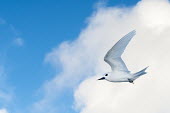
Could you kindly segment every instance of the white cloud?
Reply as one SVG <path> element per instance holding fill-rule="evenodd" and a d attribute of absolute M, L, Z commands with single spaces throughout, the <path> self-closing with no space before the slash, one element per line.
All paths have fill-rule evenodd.
<path fill-rule="evenodd" d="M 24 44 L 24 40 L 21 38 L 15 38 L 14 43 L 18 46 L 23 46 Z"/>
<path fill-rule="evenodd" d="M 106 15 L 102 17 L 107 18 L 107 14 L 111 16 L 108 19 L 109 23 L 112 23 L 112 20 L 119 23 L 111 26 L 113 27 L 106 26 L 110 29 L 116 30 L 118 33 L 123 35 L 124 30 L 127 30 L 128 34 L 128 27 L 135 28 L 137 29 L 137 34 L 130 44 L 125 53 L 123 57 L 126 61 L 129 67 L 132 71 L 136 71 L 146 66 L 146 65 L 150 65 L 149 74 L 142 77 L 137 80 L 134 85 L 126 83 L 119 84 L 109 83 L 105 81 L 102 82 L 96 81 L 97 77 L 93 77 L 86 80 L 81 83 L 79 87 L 75 92 L 76 108 L 80 110 L 81 113 L 101 113 L 105 112 L 114 113 L 122 113 L 126 112 L 137 113 L 166 113 L 170 112 L 170 108 L 168 106 L 170 103 L 169 94 L 170 96 L 170 91 L 168 90 L 170 87 L 169 83 L 170 77 L 169 67 L 170 63 L 168 61 L 170 54 L 168 50 L 170 47 L 169 42 L 170 44 L 169 35 L 170 37 L 169 29 L 170 25 L 168 19 L 170 15 L 167 11 L 170 12 L 170 5 L 168 1 L 159 1 L 152 0 L 148 1 L 142 1 L 129 11 L 128 13 L 123 11 L 117 12 L 115 16 L 114 13 L 117 9 L 106 9 L 101 13 L 98 14 L 99 16 Z M 101 20 L 101 23 L 106 24 L 105 20 L 102 21 L 99 17 L 97 19 Z M 101 68 L 95 67 L 96 70 L 100 71 Z M 100 66 L 104 68 L 104 65 L 99 64 Z M 109 46 L 112 43 L 108 43 Z M 102 32 L 101 30 L 97 32 Z M 111 37 L 108 39 L 107 40 L 111 39 Z"/>
<path fill-rule="evenodd" d="M 168 52 L 170 47 L 169 42 L 170 44 L 170 24 L 169 20 L 170 16 L 170 4 L 168 0 L 143 0 L 135 6 L 130 8 L 100 7 L 89 19 L 88 26 L 82 31 L 77 40 L 70 42 L 64 42 L 59 48 L 55 48 L 52 52 L 47 55 L 46 61 L 49 62 L 57 68 L 60 63 L 62 67 L 62 72 L 56 76 L 53 80 L 47 82 L 44 86 L 44 95 L 43 99 L 35 104 L 35 108 L 43 111 L 49 109 L 46 106 L 50 104 L 62 89 L 68 88 L 74 88 L 78 85 L 80 81 L 84 80 L 75 91 L 75 106 L 82 113 L 102 113 L 106 112 L 113 113 L 122 113 L 126 112 L 137 113 L 166 113 L 170 112 L 169 106 L 170 102 L 170 97 L 169 99 L 170 91 L 168 90 L 170 87 L 169 81 L 170 79 L 169 64 L 170 53 Z M 110 71 L 110 67 L 102 60 L 105 54 L 113 45 L 118 40 L 124 35 L 133 29 L 137 29 L 137 34 L 124 53 L 123 58 L 126 62 L 130 70 L 134 72 L 139 70 L 149 65 L 149 74 L 142 77 L 137 80 L 134 85 L 126 83 L 117 84 L 104 81 L 96 81 L 97 77 L 105 72 Z M 84 78 L 90 77 L 85 81 Z M 89 77 L 93 75 L 98 75 L 96 76 Z"/>
<path fill-rule="evenodd" d="M 8 113 L 6 109 L 4 108 L 2 109 L 0 109 L 0 113 Z"/>
<path fill-rule="evenodd" d="M 7 110 L 8 107 L 14 104 L 12 103 L 16 103 L 14 101 L 14 96 L 13 87 L 8 84 L 7 79 L 8 78 L 6 72 L 4 68 L 4 66 L 0 65 L 0 113 L 8 113 Z"/>

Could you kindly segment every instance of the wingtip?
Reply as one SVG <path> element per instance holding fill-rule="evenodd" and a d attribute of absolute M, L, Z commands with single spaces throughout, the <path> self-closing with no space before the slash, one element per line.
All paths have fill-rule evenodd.
<path fill-rule="evenodd" d="M 127 34 L 127 35 L 131 36 L 129 35 L 133 36 L 136 35 L 136 30 L 133 30 Z"/>
<path fill-rule="evenodd" d="M 135 29 L 130 32 L 136 34 L 136 30 Z"/>

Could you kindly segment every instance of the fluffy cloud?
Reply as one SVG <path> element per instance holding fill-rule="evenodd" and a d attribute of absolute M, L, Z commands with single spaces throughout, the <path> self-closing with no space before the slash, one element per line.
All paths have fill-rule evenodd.
<path fill-rule="evenodd" d="M 168 1 L 158 0 L 143 0 L 134 7 L 127 12 L 122 9 L 113 9 L 115 8 L 107 9 L 103 9 L 103 11 L 98 13 L 99 17 L 94 17 L 99 19 L 99 23 L 105 24 L 114 22 L 116 23 L 110 26 L 106 24 L 106 28 L 114 30 L 118 33 L 123 35 L 125 30 L 128 32 L 129 28 L 136 28 L 137 34 L 128 47 L 123 57 L 127 63 L 130 70 L 135 71 L 139 70 L 147 65 L 150 66 L 148 74 L 138 79 L 135 83 L 135 85 L 124 83 L 119 84 L 113 83 L 109 83 L 105 81 L 96 81 L 97 76 L 90 78 L 82 82 L 75 92 L 76 108 L 80 110 L 81 113 L 101 113 L 105 112 L 114 113 L 122 113 L 126 112 L 137 113 L 166 113 L 170 111 L 170 109 L 168 106 L 170 103 L 170 97 L 169 99 L 170 91 L 168 90 L 170 87 L 169 82 L 170 78 L 169 74 L 170 74 L 169 68 L 170 64 L 168 61 L 170 54 L 168 51 L 170 47 L 169 42 L 170 44 L 170 31 L 169 29 L 170 25 L 168 19 L 170 16 L 169 12 L 170 10 L 170 5 Z M 106 48 L 109 49 L 113 44 L 112 42 L 106 44 L 110 45 Z M 115 33 L 111 34 L 109 38 L 107 36 L 107 40 L 111 39 Z M 94 67 L 100 72 L 102 68 Z M 100 16 L 108 19 L 104 20 L 101 20 Z M 108 45 L 99 44 L 103 46 L 103 47 Z M 100 66 L 104 68 L 105 64 Z M 100 32 L 99 28 L 95 28 Z M 103 43 L 101 39 L 101 43 Z M 104 51 L 101 53 L 105 53 Z M 119 10 L 119 12 L 116 11 Z"/>
<path fill-rule="evenodd" d="M 169 73 L 170 75 L 169 68 L 170 64 L 168 61 L 170 57 L 170 53 L 168 53 L 170 47 L 169 42 L 170 44 L 170 20 L 169 22 L 170 14 L 170 4 L 168 0 L 141 0 L 136 6 L 128 8 L 104 7 L 99 7 L 88 20 L 88 25 L 80 34 L 76 41 L 69 42 L 65 42 L 60 45 L 60 47 L 56 48 L 46 56 L 46 61 L 49 62 L 57 68 L 61 65 L 62 67 L 62 72 L 56 76 L 53 80 L 47 82 L 44 86 L 44 95 L 43 99 L 35 104 L 36 109 L 43 110 L 48 108 L 49 103 L 51 103 L 59 92 L 66 88 L 76 88 L 74 97 L 75 99 L 75 107 L 82 113 L 101 113 L 106 112 L 113 113 L 122 113 L 127 112 L 136 113 L 165 113 L 170 111 L 169 107 L 170 101 L 169 94 L 170 96 L 170 91 L 168 90 L 170 86 L 169 82 L 170 78 Z M 142 77 L 137 80 L 134 85 L 126 83 L 122 83 L 118 84 L 95 80 L 105 72 L 110 71 L 110 67 L 102 60 L 107 51 L 124 35 L 133 29 L 137 29 L 137 34 L 130 43 L 123 56 L 123 58 L 130 69 L 134 72 L 139 70 L 149 65 L 149 74 Z M 79 84 L 83 79 L 83 83 Z"/>
<path fill-rule="evenodd" d="M 6 109 L 0 109 L 0 113 L 8 113 Z"/>

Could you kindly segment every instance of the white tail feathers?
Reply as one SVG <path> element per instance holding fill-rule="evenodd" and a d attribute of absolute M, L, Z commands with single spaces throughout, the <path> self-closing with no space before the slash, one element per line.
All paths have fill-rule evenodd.
<path fill-rule="evenodd" d="M 135 77 L 138 77 L 147 73 L 146 71 L 145 73 L 146 70 L 149 66 L 145 68 L 138 72 L 133 74 Z"/>

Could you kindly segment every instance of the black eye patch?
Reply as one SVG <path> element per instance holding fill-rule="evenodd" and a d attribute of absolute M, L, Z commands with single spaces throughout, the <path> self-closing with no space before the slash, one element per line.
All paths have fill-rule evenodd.
<path fill-rule="evenodd" d="M 105 76 L 108 76 L 108 74 L 105 74 Z"/>

